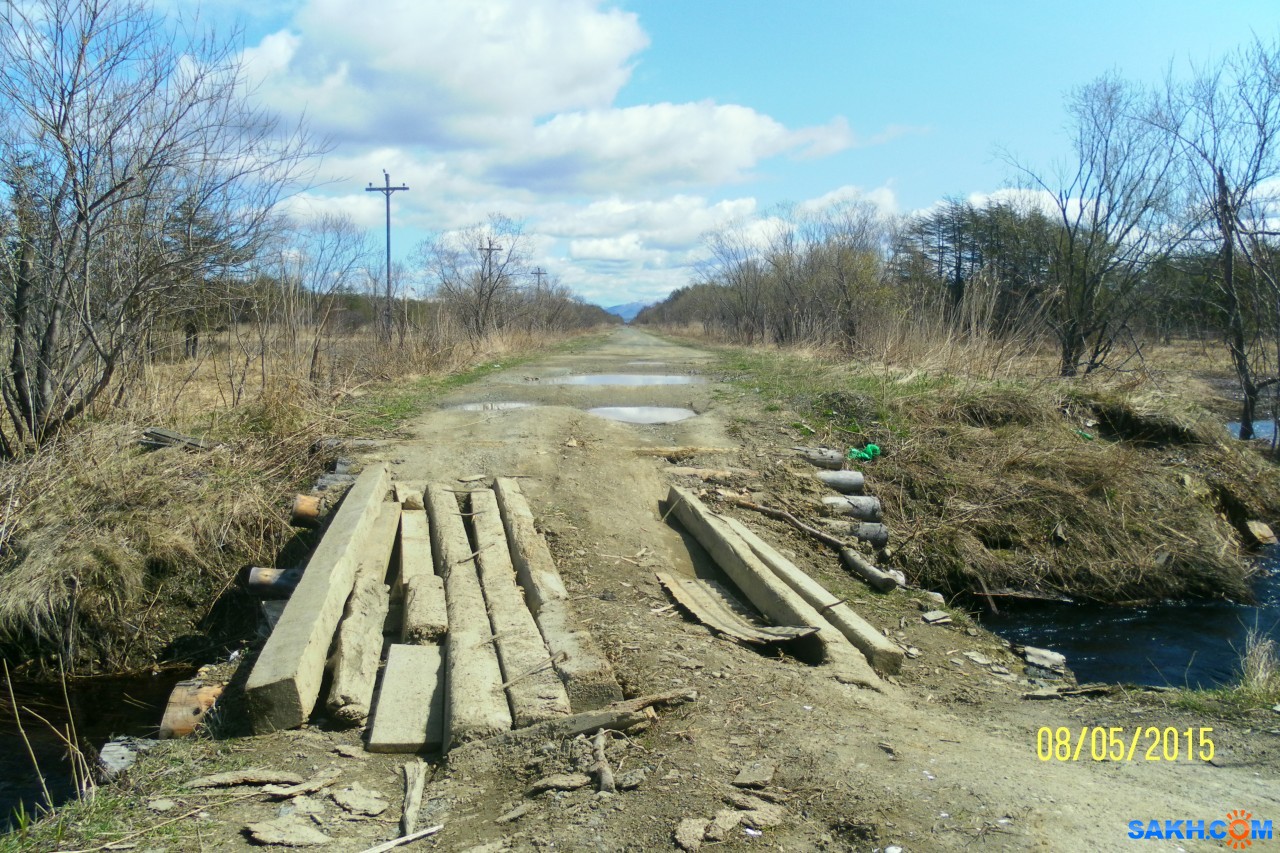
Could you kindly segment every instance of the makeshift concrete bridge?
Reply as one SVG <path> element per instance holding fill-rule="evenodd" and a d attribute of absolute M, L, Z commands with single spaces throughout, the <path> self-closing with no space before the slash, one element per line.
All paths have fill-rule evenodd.
<path fill-rule="evenodd" d="M 343 500 L 255 664 L 245 689 L 256 732 L 301 727 L 319 702 L 326 666 L 333 668 L 325 705 L 333 718 L 356 726 L 369 720 L 367 749 L 381 752 L 412 752 L 439 749 L 610 705 L 623 698 L 611 666 L 590 634 L 576 625 L 566 590 L 516 480 L 498 477 L 492 487 L 458 492 L 441 485 L 428 485 L 424 493 L 391 481 L 385 464 L 365 469 Z"/>

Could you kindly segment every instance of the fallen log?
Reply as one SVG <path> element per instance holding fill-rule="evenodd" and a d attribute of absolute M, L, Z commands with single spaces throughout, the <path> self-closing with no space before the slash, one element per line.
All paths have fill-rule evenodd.
<path fill-rule="evenodd" d="M 245 582 L 246 591 L 261 598 L 286 598 L 290 596 L 302 577 L 303 572 L 300 568 L 284 569 L 268 567 L 251 567 L 248 571 Z"/>
<path fill-rule="evenodd" d="M 844 456 L 840 451 L 822 447 L 793 447 L 792 450 L 797 452 L 804 459 L 816 467 L 832 470 L 839 470 L 843 468 L 844 462 Z"/>
<path fill-rule="evenodd" d="M 155 449 L 170 447 L 179 447 L 189 450 L 212 450 L 219 446 L 218 443 L 183 434 L 163 428 L 155 427 L 144 428 L 140 442 L 144 448 Z"/>
<path fill-rule="evenodd" d="M 292 504 L 290 516 L 290 522 L 292 526 L 312 528 L 319 525 L 323 507 L 323 499 L 318 496 L 303 494 L 296 494 Z"/>
<path fill-rule="evenodd" d="M 888 592 L 901 585 L 898 578 L 877 568 L 851 548 L 842 548 L 839 553 L 840 561 L 848 570 L 862 579 L 875 590 L 881 592 Z"/>
<path fill-rule="evenodd" d="M 225 685 L 205 683 L 199 680 L 188 680 L 177 683 L 170 694 L 160 725 L 158 735 L 159 739 L 165 739 L 186 736 L 194 732 L 221 695 Z"/>
<path fill-rule="evenodd" d="M 698 697 L 697 690 L 681 690 L 645 696 L 613 703 L 603 707 L 548 721 L 525 728 L 512 730 L 476 744 L 495 745 L 540 742 L 593 734 L 603 729 L 623 731 L 654 720 L 652 708 L 677 706 L 695 701 Z"/>
<path fill-rule="evenodd" d="M 858 539 L 866 542 L 876 549 L 883 548 L 889 543 L 889 529 L 885 524 L 879 523 L 822 518 L 817 521 L 835 535 Z"/>

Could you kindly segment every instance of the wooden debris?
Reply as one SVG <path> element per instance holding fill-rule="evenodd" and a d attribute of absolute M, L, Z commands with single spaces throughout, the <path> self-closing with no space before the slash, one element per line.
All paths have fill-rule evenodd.
<path fill-rule="evenodd" d="M 720 517 L 706 507 L 689 491 L 673 486 L 668 494 L 668 504 L 678 520 L 698 541 L 735 584 L 765 616 L 780 624 L 817 626 L 819 630 L 807 642 L 815 642 L 825 664 L 831 664 L 836 680 L 881 690 L 881 682 L 860 652 L 812 606 L 780 579 Z"/>
<path fill-rule="evenodd" d="M 711 482 L 728 483 L 738 478 L 759 476 L 757 472 L 749 469 L 737 468 L 725 468 L 721 469 L 678 466 L 673 466 L 666 469 L 667 473 L 673 476 L 685 476 L 696 477 L 704 481 Z"/>
<path fill-rule="evenodd" d="M 532 796 L 551 790 L 568 791 L 580 789 L 590 784 L 591 778 L 585 773 L 561 773 L 541 778 L 530 785 L 526 790 L 526 794 Z"/>
<path fill-rule="evenodd" d="M 814 626 L 773 626 L 761 625 L 752 617 L 748 608 L 736 600 L 728 590 L 713 581 L 699 578 L 679 578 L 663 573 L 656 573 L 657 579 L 679 604 L 687 610 L 699 621 L 718 632 L 747 643 L 764 644 L 791 641 L 814 633 L 819 629 Z"/>
<path fill-rule="evenodd" d="M 681 849 L 692 853 L 699 850 L 710 821 L 702 818 L 687 818 L 680 821 L 674 833 L 674 841 Z"/>
<path fill-rule="evenodd" d="M 160 427 L 151 427 L 144 429 L 139 443 L 146 449 L 156 449 L 168 447 L 180 447 L 187 450 L 210 450 L 220 447 L 219 443 L 186 435 Z"/>
<path fill-rule="evenodd" d="M 300 784 L 304 778 L 297 773 L 258 768 L 249 768 L 201 777 L 186 783 L 186 788 L 213 788 L 271 784 Z"/>
<path fill-rule="evenodd" d="M 186 736 L 195 731 L 224 690 L 224 685 L 206 683 L 200 680 L 188 680 L 177 683 L 170 695 L 160 724 L 158 738 L 163 739 Z"/>
<path fill-rule="evenodd" d="M 875 590 L 879 592 L 889 592 L 901 586 L 904 579 L 898 574 L 892 574 L 879 569 L 864 558 L 852 548 L 842 548 L 839 553 L 841 563 L 851 572 L 859 577 Z"/>
<path fill-rule="evenodd" d="M 324 502 L 322 497 L 304 494 L 297 494 L 293 501 L 290 516 L 290 522 L 292 526 L 312 528 L 319 525 L 321 515 L 323 511 Z"/>
<path fill-rule="evenodd" d="M 443 829 L 443 825 L 436 825 L 431 827 L 382 843 L 366 849 L 360 853 L 382 853 L 423 838 L 436 834 Z"/>
<path fill-rule="evenodd" d="M 697 691 L 688 689 L 658 694 L 654 694 L 614 703 L 603 708 L 591 710 L 504 733 L 485 742 L 496 745 L 563 739 L 585 734 L 593 734 L 602 729 L 623 731 L 652 721 L 652 708 L 685 704 L 697 700 Z"/>
<path fill-rule="evenodd" d="M 356 815 L 375 816 L 382 814 L 389 806 L 389 802 L 377 792 L 367 789 L 359 783 L 352 783 L 349 787 L 332 791 L 331 795 L 335 803 L 348 812 Z"/>
<path fill-rule="evenodd" d="M 792 449 L 808 462 L 816 467 L 832 470 L 839 470 L 843 468 L 845 459 L 841 451 L 823 447 L 793 447 Z"/>
<path fill-rule="evenodd" d="M 301 579 L 303 572 L 300 568 L 286 569 L 254 566 L 250 568 L 246 576 L 245 587 L 248 592 L 261 598 L 288 598 L 292 593 Z"/>
<path fill-rule="evenodd" d="M 1253 520 L 1245 521 L 1245 530 L 1254 545 L 1272 545 L 1277 544 L 1277 538 L 1270 526 L 1261 521 Z"/>
<path fill-rule="evenodd" d="M 606 751 L 608 740 L 607 731 L 603 729 L 597 732 L 593 740 L 593 754 L 596 763 L 593 770 L 597 778 L 597 788 L 599 792 L 613 793 L 617 790 L 612 769 L 608 762 Z"/>
<path fill-rule="evenodd" d="M 263 793 L 274 799 L 283 799 L 313 793 L 334 784 L 341 775 L 341 769 L 332 767 L 321 771 L 306 781 L 291 786 L 270 785 L 263 788 Z"/>
<path fill-rule="evenodd" d="M 404 764 L 403 769 L 405 789 L 404 805 L 400 823 L 400 831 L 402 836 L 411 834 L 416 827 L 418 816 L 421 806 L 426 776 L 426 764 L 420 759 Z"/>
<path fill-rule="evenodd" d="M 738 448 L 717 447 L 681 446 L 667 447 L 639 447 L 631 449 L 636 455 L 643 456 L 664 458 L 673 463 L 692 456 L 732 454 L 738 452 Z"/>
<path fill-rule="evenodd" d="M 882 520 L 882 509 L 879 499 L 871 496 L 849 495 L 839 495 L 822 497 L 822 505 L 825 511 L 832 515 L 849 516 L 863 521 L 878 522 Z"/>

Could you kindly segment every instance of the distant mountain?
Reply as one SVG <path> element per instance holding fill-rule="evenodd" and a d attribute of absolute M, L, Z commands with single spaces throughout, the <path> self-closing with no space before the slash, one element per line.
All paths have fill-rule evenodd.
<path fill-rule="evenodd" d="M 613 314 L 623 319 L 624 321 L 629 322 L 635 318 L 639 312 L 653 303 L 649 302 L 633 302 L 604 308 L 606 312 Z"/>

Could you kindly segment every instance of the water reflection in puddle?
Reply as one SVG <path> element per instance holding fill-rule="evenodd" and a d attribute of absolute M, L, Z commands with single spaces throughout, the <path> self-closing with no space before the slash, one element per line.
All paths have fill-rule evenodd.
<path fill-rule="evenodd" d="M 1254 439 L 1269 439 L 1273 438 L 1275 431 L 1275 424 L 1273 420 L 1269 418 L 1264 420 L 1253 420 Z M 1240 437 L 1241 421 L 1232 421 L 1227 423 L 1227 427 L 1231 434 L 1236 438 Z"/>
<path fill-rule="evenodd" d="M 706 381 L 701 376 L 645 374 L 590 374 L 547 378 L 546 382 L 550 384 L 589 385 L 611 385 L 634 386 L 699 384 Z"/>
<path fill-rule="evenodd" d="M 602 407 L 589 409 L 588 413 L 612 420 L 626 423 L 647 425 L 671 423 L 694 417 L 697 413 L 690 409 L 669 407 L 637 406 L 639 407 Z"/>
<path fill-rule="evenodd" d="M 503 401 L 499 402 L 481 402 L 461 404 L 449 407 L 450 410 L 459 411 L 503 411 L 530 407 L 535 404 L 524 402 Z"/>

